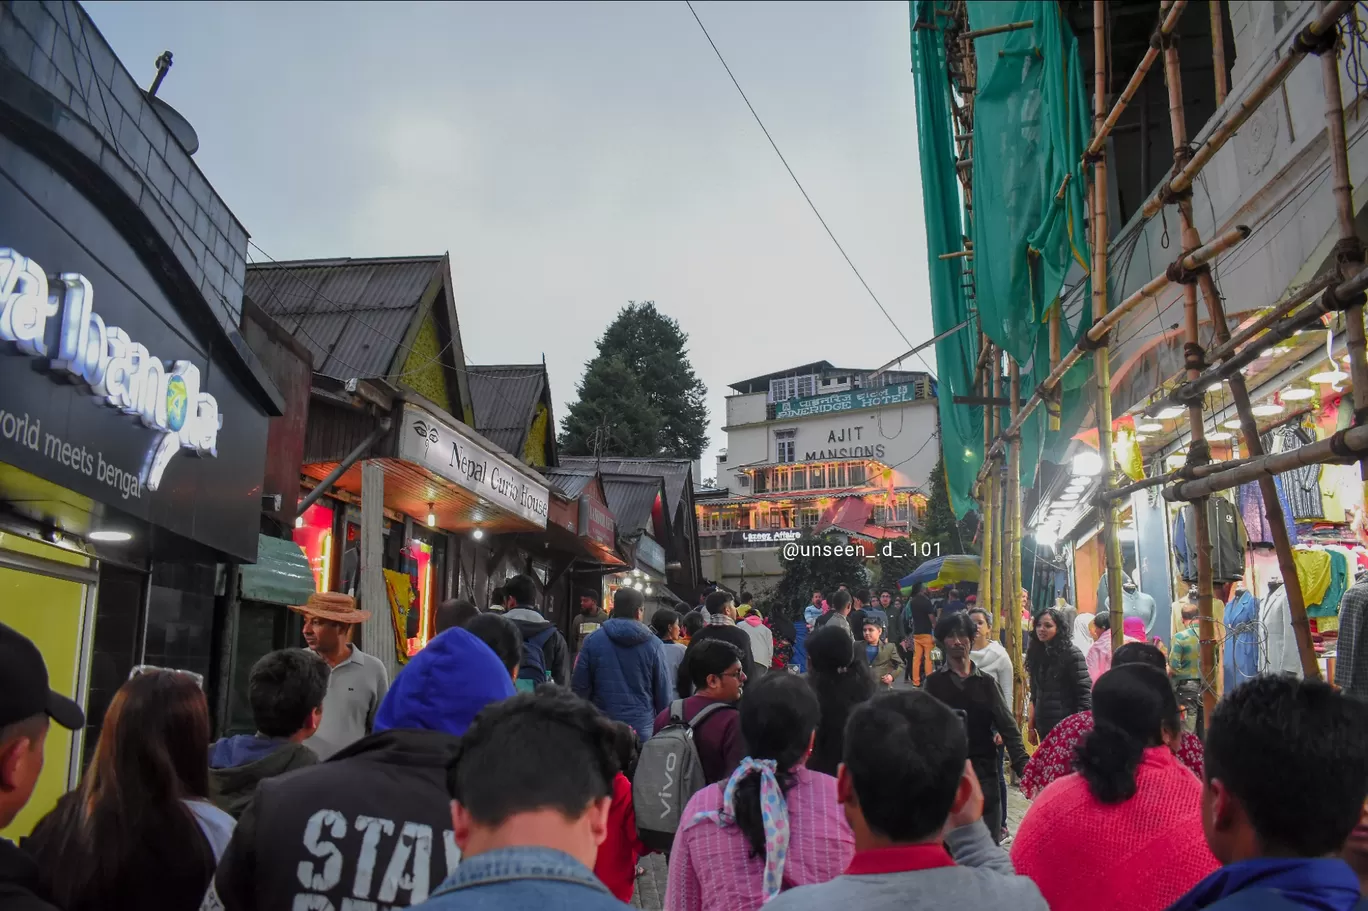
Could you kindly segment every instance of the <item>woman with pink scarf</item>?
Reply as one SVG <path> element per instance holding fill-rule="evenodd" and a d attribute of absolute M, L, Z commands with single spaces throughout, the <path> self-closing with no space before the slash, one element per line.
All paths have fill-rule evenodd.
<path fill-rule="evenodd" d="M 1086 654 L 1086 662 L 1094 684 L 1102 674 L 1111 669 L 1112 663 L 1112 645 L 1110 631 L 1110 614 L 1103 612 L 1093 617 L 1093 625 L 1100 633 Z M 1145 630 L 1143 619 L 1136 617 L 1125 617 L 1123 629 L 1125 643 L 1144 642 Z"/>

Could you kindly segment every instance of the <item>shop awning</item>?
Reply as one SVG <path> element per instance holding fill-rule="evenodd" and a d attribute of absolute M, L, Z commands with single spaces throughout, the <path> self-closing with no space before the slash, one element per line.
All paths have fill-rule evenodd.
<path fill-rule="evenodd" d="M 315 592 L 315 577 L 307 558 L 298 543 L 262 535 L 259 538 L 257 563 L 241 565 L 241 599 L 285 605 L 303 605 L 308 597 Z"/>

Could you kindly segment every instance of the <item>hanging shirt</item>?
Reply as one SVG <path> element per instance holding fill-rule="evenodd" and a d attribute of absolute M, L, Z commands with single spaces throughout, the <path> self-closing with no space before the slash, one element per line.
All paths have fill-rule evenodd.
<path fill-rule="evenodd" d="M 1280 474 L 1292 508 L 1292 518 L 1296 520 L 1317 519 L 1323 518 L 1324 509 L 1321 495 L 1320 482 L 1321 464 L 1311 464 Z M 1313 435 L 1300 427 L 1286 425 L 1272 432 L 1274 444 L 1273 452 L 1291 452 L 1314 441 Z"/>
<path fill-rule="evenodd" d="M 1223 659 L 1226 693 L 1259 674 L 1259 642 L 1260 638 L 1258 602 L 1250 592 L 1242 591 L 1235 594 L 1225 612 L 1225 635 L 1229 644 Z"/>
<path fill-rule="evenodd" d="M 1311 550 L 1299 548 L 1293 551 L 1293 559 L 1301 586 L 1304 601 L 1310 613 L 1311 606 L 1320 604 L 1331 584 L 1331 561 L 1329 553 L 1323 550 Z"/>

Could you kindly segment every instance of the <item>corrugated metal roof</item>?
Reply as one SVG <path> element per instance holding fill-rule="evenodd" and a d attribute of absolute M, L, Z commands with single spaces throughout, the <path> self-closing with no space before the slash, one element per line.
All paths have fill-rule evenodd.
<path fill-rule="evenodd" d="M 593 471 L 579 471 L 548 468 L 540 470 L 554 489 L 570 498 L 578 497 L 593 483 L 594 475 Z"/>
<path fill-rule="evenodd" d="M 579 469 L 598 469 L 605 477 L 605 483 L 611 475 L 630 475 L 662 478 L 669 503 L 678 509 L 684 502 L 684 489 L 691 476 L 692 462 L 677 459 L 625 458 L 561 457 L 561 466 Z"/>
<path fill-rule="evenodd" d="M 507 452 L 521 457 L 534 412 L 546 382 L 545 367 L 540 364 L 527 365 L 469 366 L 466 372 L 473 406 L 476 429 Z"/>
<path fill-rule="evenodd" d="M 444 264 L 445 256 L 425 257 L 311 260 L 249 264 L 246 271 L 245 294 L 313 353 L 316 373 L 339 379 L 384 377 L 389 374 L 397 352 L 417 312 L 423 294 Z"/>
<path fill-rule="evenodd" d="M 631 535 L 644 529 L 654 534 L 652 511 L 660 488 L 658 483 L 651 483 L 654 479 L 604 476 L 603 485 L 609 508 L 616 518 L 619 535 Z"/>

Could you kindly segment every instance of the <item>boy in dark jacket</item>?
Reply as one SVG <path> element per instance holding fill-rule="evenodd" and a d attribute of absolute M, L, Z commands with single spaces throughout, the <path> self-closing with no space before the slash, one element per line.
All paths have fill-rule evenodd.
<path fill-rule="evenodd" d="M 893 643 L 882 641 L 883 627 L 876 618 L 867 614 L 863 629 L 864 640 L 862 644 L 869 667 L 876 682 L 882 689 L 890 689 L 904 666 L 904 662 Z"/>
<path fill-rule="evenodd" d="M 211 801 L 235 818 L 239 817 L 261 781 L 318 762 L 316 754 L 302 743 L 317 730 L 322 714 L 322 702 L 327 693 L 330 670 L 326 662 L 312 651 L 305 649 L 284 649 L 266 654 L 254 664 L 249 676 L 248 691 L 256 733 L 223 738 L 211 746 L 209 779 Z"/>

